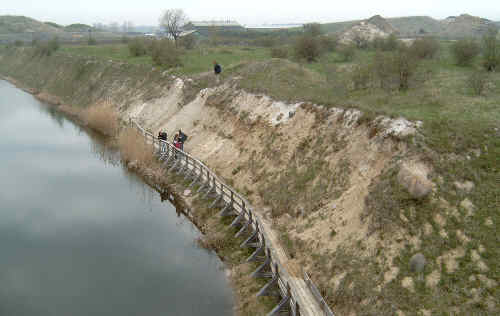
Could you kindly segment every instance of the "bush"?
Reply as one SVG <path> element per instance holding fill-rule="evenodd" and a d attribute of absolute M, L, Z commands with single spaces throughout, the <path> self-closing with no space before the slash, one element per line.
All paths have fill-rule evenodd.
<path fill-rule="evenodd" d="M 287 47 L 275 47 L 271 49 L 271 57 L 274 58 L 283 58 L 283 59 L 288 57 L 288 51 Z"/>
<path fill-rule="evenodd" d="M 356 53 L 356 49 L 355 46 L 351 45 L 345 45 L 347 46 L 342 46 L 338 51 L 341 57 L 342 61 L 346 62 L 351 61 L 353 60 Z"/>
<path fill-rule="evenodd" d="M 373 65 L 374 63 L 374 71 L 378 78 L 379 78 L 381 87 L 385 89 L 392 89 L 407 90 L 418 66 L 418 61 L 411 49 L 405 46 L 401 46 L 395 53 L 379 53 L 375 55 Z"/>
<path fill-rule="evenodd" d="M 145 40 L 140 38 L 135 38 L 130 41 L 129 41 L 128 45 L 129 51 L 131 56 L 136 57 L 142 56 L 147 54 L 147 45 Z"/>
<path fill-rule="evenodd" d="M 352 88 L 355 90 L 360 90 L 368 88 L 369 84 L 370 83 L 372 79 L 372 75 L 373 71 L 371 66 L 367 64 L 360 64 L 356 65 L 351 73 Z"/>
<path fill-rule="evenodd" d="M 16 40 L 14 43 L 14 44 L 16 47 L 20 47 L 23 46 L 23 42 L 20 40 Z"/>
<path fill-rule="evenodd" d="M 490 72 L 494 71 L 500 63 L 500 51 L 499 42 L 497 36 L 498 30 L 491 29 L 483 38 L 483 66 L 486 70 Z"/>
<path fill-rule="evenodd" d="M 275 38 L 274 38 L 270 36 L 266 36 L 266 37 L 259 39 L 256 40 L 256 45 L 264 47 L 271 47 L 275 46 L 276 41 Z"/>
<path fill-rule="evenodd" d="M 127 36 L 123 35 L 121 38 L 121 42 L 124 44 L 127 44 L 129 42 L 129 38 Z"/>
<path fill-rule="evenodd" d="M 196 39 L 194 35 L 190 34 L 189 35 L 179 38 L 178 41 L 181 47 L 182 47 L 189 50 L 189 49 L 193 49 L 196 45 Z"/>
<path fill-rule="evenodd" d="M 35 42 L 35 55 L 44 56 L 49 56 L 60 48 L 60 46 L 59 41 L 57 37 L 55 37 L 49 41 L 44 43 L 42 42 Z"/>
<path fill-rule="evenodd" d="M 478 44 L 475 40 L 471 38 L 472 39 L 464 39 L 456 41 L 451 47 L 451 51 L 455 59 L 457 65 L 462 66 L 466 66 L 471 65 L 474 59 L 480 52 L 480 48 Z"/>
<path fill-rule="evenodd" d="M 395 34 L 391 34 L 390 36 L 386 38 L 378 37 L 373 40 L 372 45 L 375 49 L 385 51 L 394 51 L 399 47 L 401 43 L 400 42 L 397 38 Z"/>
<path fill-rule="evenodd" d="M 338 43 L 338 39 L 337 37 L 327 36 L 319 36 L 320 46 L 323 52 L 333 52 L 336 50 Z"/>
<path fill-rule="evenodd" d="M 439 42 L 435 38 L 429 37 L 422 37 L 424 38 L 419 38 L 414 41 L 411 46 L 411 50 L 416 57 L 420 59 L 429 59 L 434 58 L 439 50 Z"/>
<path fill-rule="evenodd" d="M 152 59 L 154 64 L 160 66 L 164 66 L 169 68 L 173 67 L 182 66 L 182 63 L 180 58 L 181 54 L 180 50 L 176 47 L 175 43 L 168 39 L 164 39 L 162 40 L 157 40 L 152 43 Z"/>
<path fill-rule="evenodd" d="M 308 23 L 303 25 L 304 32 L 306 36 L 310 36 L 315 37 L 321 35 L 323 32 L 321 28 L 321 24 L 317 23 Z"/>
<path fill-rule="evenodd" d="M 88 39 L 88 45 L 97 45 L 97 42 L 95 38 L 91 37 Z"/>
<path fill-rule="evenodd" d="M 467 79 L 467 85 L 468 87 L 475 96 L 479 96 L 483 94 L 485 92 L 488 79 L 488 74 L 484 72 L 480 71 L 474 71 Z"/>
<path fill-rule="evenodd" d="M 305 35 L 298 38 L 295 44 L 295 56 L 299 59 L 304 59 L 308 62 L 312 62 L 317 60 L 321 56 L 321 51 L 319 41 L 316 37 Z"/>
<path fill-rule="evenodd" d="M 356 33 L 353 39 L 354 45 L 359 49 L 364 49 L 368 48 L 369 44 L 369 42 L 367 38 L 361 34 L 358 33 L 357 35 Z"/>

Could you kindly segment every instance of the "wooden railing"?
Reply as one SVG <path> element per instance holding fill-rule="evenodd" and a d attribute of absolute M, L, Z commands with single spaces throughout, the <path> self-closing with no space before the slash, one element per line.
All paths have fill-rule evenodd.
<path fill-rule="evenodd" d="M 262 296 L 279 294 L 282 298 L 280 302 L 268 315 L 277 315 L 287 311 L 292 316 L 305 315 L 317 316 L 321 315 L 330 316 L 334 315 L 307 274 L 304 272 L 304 281 L 318 306 L 309 306 L 305 307 L 306 303 L 300 301 L 301 299 L 293 285 L 293 279 L 282 265 L 271 245 L 271 241 L 261 219 L 255 214 L 249 202 L 232 188 L 223 181 L 203 163 L 186 152 L 177 148 L 167 141 L 161 140 L 131 119 L 129 124 L 145 137 L 145 142 L 152 145 L 153 152 L 157 152 L 161 161 L 169 171 L 184 175 L 184 179 L 192 180 L 188 188 L 200 184 L 196 192 L 202 194 L 204 198 L 209 197 L 215 198 L 210 207 L 217 207 L 221 209 L 219 216 L 235 216 L 230 226 L 240 228 L 234 237 L 247 236 L 241 247 L 248 247 L 257 249 L 245 261 L 250 262 L 262 262 L 260 266 L 252 273 L 252 277 L 270 278 L 270 280 L 256 295 Z"/>

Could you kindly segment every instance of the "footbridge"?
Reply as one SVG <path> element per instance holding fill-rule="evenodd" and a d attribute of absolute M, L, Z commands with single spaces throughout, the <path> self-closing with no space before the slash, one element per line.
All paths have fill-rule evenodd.
<path fill-rule="evenodd" d="M 184 176 L 185 180 L 191 180 L 189 187 L 198 186 L 195 193 L 212 200 L 210 207 L 219 209 L 219 217 L 232 217 L 231 227 L 239 229 L 234 237 L 243 237 L 244 239 L 240 246 L 254 249 L 253 253 L 245 260 L 249 262 L 257 262 L 261 265 L 250 275 L 255 278 L 264 278 L 269 281 L 255 294 L 259 297 L 264 296 L 276 296 L 280 298 L 279 303 L 266 315 L 317 316 L 335 316 L 328 306 L 315 285 L 305 271 L 292 273 L 287 268 L 287 255 L 279 243 L 279 239 L 271 229 L 271 225 L 261 215 L 254 211 L 249 202 L 223 181 L 203 163 L 189 154 L 177 148 L 168 142 L 157 138 L 130 118 L 129 124 L 143 135 L 145 142 L 151 145 L 152 149 L 168 172 L 173 172 Z"/>

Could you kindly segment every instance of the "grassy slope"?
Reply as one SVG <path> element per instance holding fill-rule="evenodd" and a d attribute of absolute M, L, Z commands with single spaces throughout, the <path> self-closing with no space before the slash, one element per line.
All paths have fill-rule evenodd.
<path fill-rule="evenodd" d="M 399 31 L 401 36 L 413 36 L 420 33 L 419 32 L 422 28 L 426 33 L 437 34 L 442 30 L 442 26 L 439 21 L 427 16 L 414 16 L 412 17 L 388 18 L 387 21 L 395 28 Z"/>
<path fill-rule="evenodd" d="M 189 75 L 208 71 L 212 71 L 212 64 L 214 60 L 218 61 L 221 65 L 225 66 L 244 61 L 251 61 L 264 60 L 269 58 L 269 50 L 261 48 L 237 47 L 223 48 L 206 48 L 187 51 L 182 57 L 183 67 L 173 70 L 174 73 Z M 131 57 L 127 45 L 123 44 L 108 45 L 90 46 L 85 45 L 81 46 L 67 46 L 62 48 L 62 52 L 73 55 L 90 56 L 106 60 L 111 59 L 117 61 L 121 61 L 133 64 L 137 64 L 153 66 L 151 56 Z"/>
<path fill-rule="evenodd" d="M 471 282 L 468 278 L 479 273 L 472 259 L 472 251 L 481 245 L 487 250 L 481 255 L 490 270 L 483 274 L 498 282 L 500 250 L 498 246 L 498 233 L 500 201 L 498 186 L 500 170 L 500 73 L 492 74 L 489 79 L 490 87 L 486 95 L 481 97 L 472 96 L 466 88 L 465 79 L 472 69 L 454 66 L 444 43 L 439 58 L 425 62 L 422 69 L 426 79 L 406 92 L 387 92 L 373 87 L 365 90 L 353 91 L 346 90 L 338 81 L 349 81 L 350 75 L 349 70 L 353 64 L 370 60 L 372 52 L 360 52 L 352 63 L 340 63 L 334 53 L 325 57 L 318 63 L 302 65 L 280 59 L 266 60 L 267 52 L 263 49 L 248 50 L 223 48 L 233 53 L 223 53 L 220 48 L 202 57 L 190 68 L 176 70 L 189 74 L 205 70 L 215 57 L 225 66 L 224 77 L 242 76 L 238 84 L 247 90 L 265 93 L 277 99 L 310 101 L 328 106 L 355 107 L 370 113 L 381 113 L 393 116 L 404 116 L 413 120 L 423 120 L 424 142 L 416 142 L 417 146 L 429 146 L 430 152 L 418 147 L 412 148 L 425 158 L 427 163 L 434 167 L 433 177 L 443 176 L 443 182 L 433 179 L 438 184 L 438 194 L 459 209 L 462 220 L 449 219 L 444 228 L 450 237 L 443 239 L 437 226 L 432 234 L 422 239 L 422 251 L 431 263 L 425 275 L 435 268 L 434 260 L 445 252 L 453 249 L 460 243 L 456 231 L 460 230 L 472 240 L 466 247 L 466 255 L 458 260 L 459 268 L 456 272 L 441 271 L 441 280 L 436 289 L 430 290 L 420 280 L 416 285 L 416 293 L 411 293 L 400 287 L 401 278 L 409 274 L 407 262 L 415 250 L 407 247 L 395 260 L 401 272 L 399 277 L 384 289 L 385 297 L 382 302 L 388 308 L 393 304 L 404 310 L 411 311 L 416 305 L 444 313 L 453 305 L 466 306 L 462 303 L 469 298 L 470 287 L 482 286 L 479 282 Z M 405 210 L 406 217 L 411 219 L 411 225 L 396 221 L 396 225 L 404 226 L 411 232 L 419 228 L 426 222 L 433 223 L 436 206 L 429 202 L 417 203 L 408 199 L 405 193 L 394 189 L 394 171 L 388 171 L 381 180 L 382 185 L 374 185 L 371 199 L 381 202 L 370 206 L 374 211 L 384 206 L 387 212 Z M 360 279 L 355 276 L 379 273 L 370 262 L 357 261 L 351 257 L 352 276 L 360 287 L 370 288 L 369 277 Z M 500 294 L 497 288 L 489 289 L 481 288 L 481 301 L 475 305 L 464 307 L 463 314 L 485 313 L 487 296 L 498 300 Z M 53 82 L 52 92 L 56 94 L 71 93 L 80 83 L 75 79 L 80 69 L 76 65 L 64 86 Z M 49 58 L 45 60 L 34 60 L 32 67 L 27 68 L 24 80 L 33 80 L 32 84 L 39 84 L 28 72 L 37 70 L 37 64 L 44 63 L 39 71 L 50 63 L 71 62 L 63 58 Z M 468 196 L 457 190 L 452 183 L 457 180 L 471 180 L 477 185 Z M 91 47 L 91 51 L 79 50 L 80 54 L 89 54 L 103 59 L 116 58 L 108 52 L 109 47 Z M 476 207 L 473 217 L 466 218 L 459 204 L 466 197 L 471 200 Z M 101 82 L 125 75 L 132 76 L 133 72 L 127 71 L 120 73 L 119 68 L 108 67 L 107 76 Z M 148 60 L 131 60 L 119 47 L 118 60 L 149 64 Z M 328 69 L 333 66 L 337 67 L 339 80 L 327 81 Z M 20 65 L 6 64 L 0 61 L 0 71 L 16 72 Z M 353 300 L 352 296 L 341 297 L 333 296 L 336 305 Z M 331 255 L 338 260 L 347 260 L 348 254 L 339 252 Z M 493 226 L 484 225 L 487 218 L 492 220 Z M 187 58 L 197 58 L 198 53 L 192 52 Z M 472 151 L 478 149 L 482 152 L 478 158 Z M 72 48 L 65 53 L 76 54 L 77 50 Z M 367 290 L 363 293 L 368 296 L 377 294 Z M 92 72 L 86 69 L 85 76 L 91 76 Z M 324 269 L 329 273 L 336 274 L 335 270 Z M 383 203 L 391 199 L 389 206 Z M 250 62 L 238 62 L 245 59 Z"/>
<path fill-rule="evenodd" d="M 7 15 L 5 16 L 0 16 L 0 34 L 9 33 L 19 33 L 32 31 L 35 32 L 48 32 L 57 33 L 61 31 L 57 28 L 28 17 L 22 16 L 11 16 Z"/>

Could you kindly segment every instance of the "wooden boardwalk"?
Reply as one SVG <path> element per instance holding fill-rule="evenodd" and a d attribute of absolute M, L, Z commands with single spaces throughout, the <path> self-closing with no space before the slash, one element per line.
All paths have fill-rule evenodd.
<path fill-rule="evenodd" d="M 189 187 L 199 185 L 196 193 L 201 195 L 205 198 L 213 198 L 210 208 L 219 208 L 221 217 L 229 216 L 233 218 L 231 226 L 239 229 L 234 237 L 245 236 L 245 240 L 240 246 L 254 249 L 253 253 L 246 260 L 260 263 L 259 267 L 251 274 L 252 277 L 269 279 L 267 283 L 256 295 L 260 296 L 273 295 L 281 297 L 280 303 L 269 312 L 268 316 L 276 315 L 309 316 L 335 316 L 327 305 L 307 273 L 303 272 L 298 275 L 290 274 L 287 268 L 288 259 L 284 249 L 280 246 L 279 239 L 271 228 L 271 224 L 255 212 L 247 200 L 225 183 L 203 163 L 185 152 L 176 148 L 166 141 L 160 140 L 130 119 L 130 124 L 140 132 L 145 138 L 145 142 L 151 145 L 153 150 L 158 156 L 168 171 L 183 175 L 186 180 L 191 180 Z"/>

